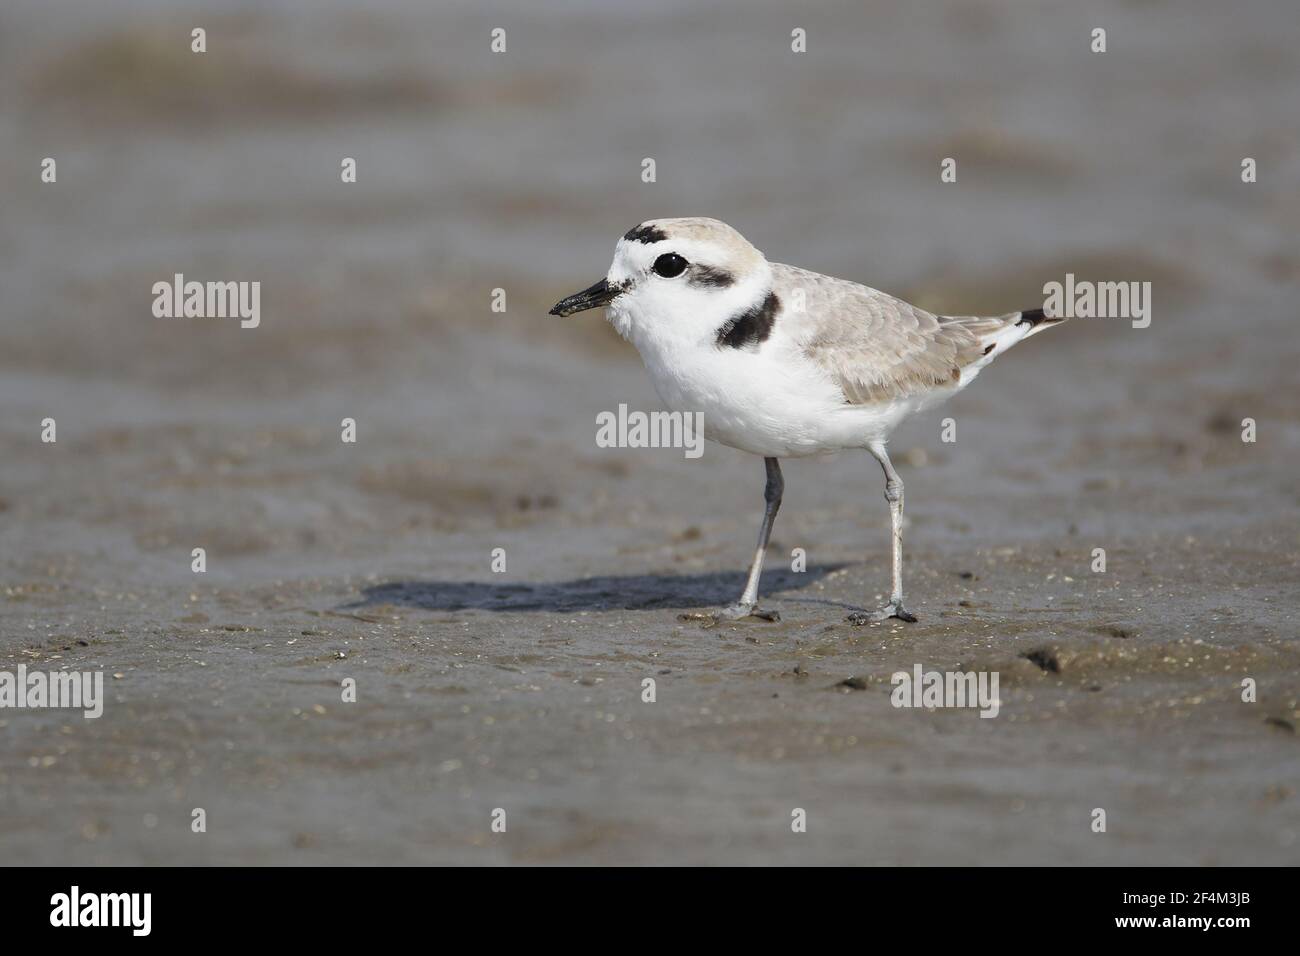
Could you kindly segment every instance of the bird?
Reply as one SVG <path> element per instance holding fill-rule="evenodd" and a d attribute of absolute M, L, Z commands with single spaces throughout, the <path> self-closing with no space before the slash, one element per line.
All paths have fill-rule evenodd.
<path fill-rule="evenodd" d="M 779 460 L 864 448 L 882 468 L 891 522 L 891 591 L 888 603 L 875 610 L 854 611 L 845 618 L 852 625 L 918 620 L 905 604 L 902 575 L 904 485 L 886 452 L 889 435 L 900 423 L 961 391 L 992 361 L 1019 342 L 1065 320 L 1035 308 L 991 317 L 937 315 L 865 285 L 769 260 L 734 228 L 712 217 L 647 219 L 626 232 L 617 242 L 606 277 L 557 303 L 549 313 L 560 317 L 602 307 L 615 330 L 637 349 L 660 400 L 672 411 L 703 416 L 705 438 L 764 458 L 766 482 L 757 548 L 739 601 L 708 615 L 718 621 L 755 617 L 776 621 L 780 615 L 760 607 L 758 589 L 765 553 L 785 488 Z"/>

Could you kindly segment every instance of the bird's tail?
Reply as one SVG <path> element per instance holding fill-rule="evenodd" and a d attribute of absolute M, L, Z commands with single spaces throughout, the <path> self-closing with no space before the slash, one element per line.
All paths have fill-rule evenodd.
<path fill-rule="evenodd" d="M 1048 328 L 1066 321 L 1066 317 L 1047 317 L 1042 309 L 1033 309 L 1009 314 L 1006 318 L 1013 321 L 1015 327 L 1029 326 L 1021 338 L 1026 338 Z"/>
<path fill-rule="evenodd" d="M 989 317 L 971 317 L 959 320 L 974 337 L 975 341 L 963 368 L 970 368 L 972 375 L 1002 353 L 1031 335 L 1064 321 L 1066 319 L 1045 316 L 1043 310 L 1035 309 Z"/>

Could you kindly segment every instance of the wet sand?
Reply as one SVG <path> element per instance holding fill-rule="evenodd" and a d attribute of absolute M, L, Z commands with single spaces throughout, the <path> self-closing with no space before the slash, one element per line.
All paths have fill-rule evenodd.
<path fill-rule="evenodd" d="M 580 3 L 547 13 L 381 4 L 366 18 L 337 9 L 208 20 L 207 60 L 174 54 L 191 24 L 139 3 L 123 18 L 19 2 L 0 15 L 0 408 L 0 669 L 104 670 L 109 698 L 98 721 L 61 711 L 0 711 L 0 854 L 9 863 L 1289 864 L 1300 860 L 1299 420 L 1297 312 L 1300 144 L 1280 120 L 1300 89 L 1293 11 L 1284 3 L 1249 3 L 1229 21 L 1208 4 L 1107 5 L 1111 53 L 1086 52 L 1094 11 L 1061 2 L 1029 17 L 1009 3 L 937 5 L 924 15 L 845 3 L 794 15 L 775 4 L 637 15 Z M 942 312 L 999 312 L 1041 304 L 1043 282 L 1077 277 L 1153 282 L 1152 327 L 1079 318 L 1017 347 L 952 402 L 901 428 L 891 445 L 908 490 L 907 590 L 919 623 L 848 627 L 847 610 L 877 604 L 888 585 L 888 518 L 878 466 L 864 453 L 791 463 L 762 592 L 783 620 L 705 626 L 678 616 L 735 599 L 762 509 L 762 462 L 714 444 L 696 461 L 677 451 L 596 448 L 598 411 L 660 406 L 634 352 L 594 315 L 554 320 L 545 309 L 604 270 L 616 236 L 642 218 L 708 214 L 731 221 L 773 258 L 870 283 Z M 152 317 L 150 286 L 175 274 L 263 282 L 263 323 Z M 892 708 L 889 675 L 915 666 L 1000 673 L 1000 716 Z M 788 54 L 792 15 L 811 38 L 804 58 Z M 938 183 L 938 158 L 958 157 L 958 183 Z M 359 157 L 359 183 L 338 183 L 343 155 Z M 1242 155 L 1260 158 L 1260 182 L 1239 182 Z M 508 54 L 486 52 L 491 27 L 508 29 Z M 59 157 L 57 186 L 36 177 L 44 155 Z M 641 157 L 657 158 L 659 182 L 639 183 Z M 357 420 L 358 442 L 338 440 L 343 417 Z M 1241 418 L 1258 421 L 1258 442 L 1240 441 Z M 207 834 L 190 832 L 192 808 L 207 810 Z M 207 573 L 191 572 L 191 548 L 207 549 Z M 44 417 L 57 419 L 57 443 L 39 442 Z M 807 833 L 791 833 L 791 809 L 807 810 Z M 1107 833 L 1090 832 L 1095 807 L 1107 809 Z M 489 310 L 496 287 L 508 290 L 508 312 Z M 1258 703 L 1240 701 L 1245 677 L 1258 682 Z M 957 442 L 940 441 L 942 418 L 957 421 Z M 507 810 L 507 833 L 490 831 L 493 809 Z M 1217 57 L 1188 56 L 1211 36 Z"/>

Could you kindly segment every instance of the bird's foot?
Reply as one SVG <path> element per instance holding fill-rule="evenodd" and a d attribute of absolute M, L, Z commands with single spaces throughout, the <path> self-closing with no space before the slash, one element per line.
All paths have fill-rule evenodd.
<path fill-rule="evenodd" d="M 892 618 L 896 618 L 904 622 L 913 623 L 917 621 L 916 616 L 906 609 L 901 600 L 898 599 L 873 612 L 861 611 L 855 611 L 846 616 L 845 621 L 851 625 L 858 626 L 882 622 Z"/>
<path fill-rule="evenodd" d="M 780 616 L 777 611 L 761 609 L 755 604 L 737 602 L 727 607 L 713 611 L 688 612 L 679 615 L 679 620 L 688 621 L 701 621 L 714 624 L 751 618 L 755 618 L 771 622 L 780 622 Z"/>

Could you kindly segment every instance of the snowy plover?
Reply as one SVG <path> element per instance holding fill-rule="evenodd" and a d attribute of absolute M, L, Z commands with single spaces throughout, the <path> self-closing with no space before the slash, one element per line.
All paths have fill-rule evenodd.
<path fill-rule="evenodd" d="M 702 412 L 707 438 L 764 457 L 766 470 L 765 510 L 756 551 L 740 601 L 719 613 L 728 618 L 776 616 L 758 610 L 758 586 L 766 547 L 784 488 L 778 459 L 852 448 L 868 449 L 883 469 L 892 525 L 892 589 L 889 603 L 877 612 L 849 614 L 849 623 L 862 624 L 894 617 L 914 622 L 904 603 L 901 577 L 903 485 L 886 452 L 887 437 L 902 420 L 955 394 L 1006 348 L 1062 319 L 1045 317 L 1042 310 L 1015 312 L 995 317 L 936 316 L 879 291 L 848 281 L 769 261 L 732 227 L 708 217 L 647 220 L 621 238 L 606 277 L 556 304 L 550 314 L 564 316 L 603 305 L 615 329 L 638 349 L 660 398 L 675 412 Z"/>

